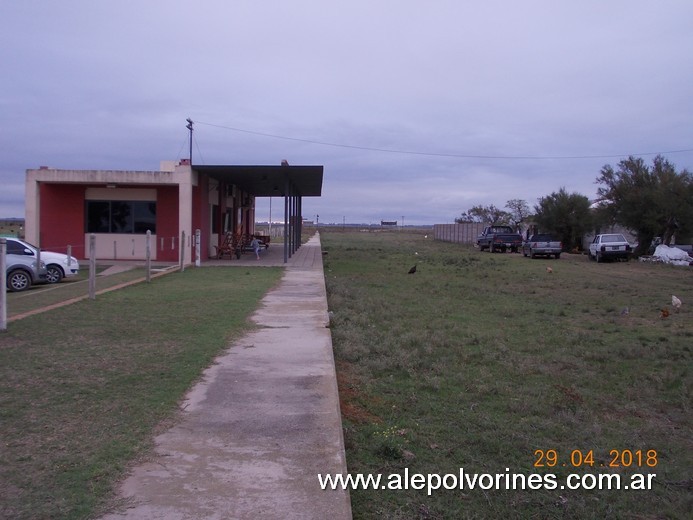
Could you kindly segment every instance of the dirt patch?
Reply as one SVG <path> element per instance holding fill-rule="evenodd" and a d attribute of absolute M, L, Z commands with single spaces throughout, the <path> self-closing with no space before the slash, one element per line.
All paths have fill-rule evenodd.
<path fill-rule="evenodd" d="M 361 424 L 372 423 L 378 424 L 382 423 L 382 419 L 370 412 L 360 403 L 365 400 L 369 400 L 367 396 L 359 391 L 357 379 L 350 364 L 345 361 L 338 361 L 336 364 L 336 370 L 341 412 L 343 418 L 353 423 Z"/>

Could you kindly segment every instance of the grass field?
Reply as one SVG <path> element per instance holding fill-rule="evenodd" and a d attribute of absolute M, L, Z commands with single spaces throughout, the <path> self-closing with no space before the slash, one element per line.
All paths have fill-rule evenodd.
<path fill-rule="evenodd" d="M 58 284 L 49 284 L 43 283 L 34 285 L 24 292 L 13 292 L 7 293 L 8 309 L 8 318 L 12 318 L 18 315 L 59 304 L 75 299 L 89 297 L 89 274 L 88 267 L 82 267 L 79 274 L 75 277 L 65 278 Z M 112 288 L 144 279 L 147 275 L 144 266 L 105 276 L 97 276 L 110 266 L 97 266 L 96 292 L 106 291 Z"/>
<path fill-rule="evenodd" d="M 90 519 L 111 499 L 114 486 L 130 462 L 150 448 L 155 432 L 173 418 L 180 399 L 217 354 L 227 347 L 230 340 L 250 326 L 247 318 L 267 290 L 280 280 L 281 268 L 255 269 L 213 267 L 172 274 L 88 300 L 10 323 L 7 332 L 0 333 L 0 518 L 25 519 Z M 71 294 L 78 286 L 65 284 L 34 296 L 51 302 L 62 288 Z M 29 299 L 12 298 L 11 305 L 30 307 Z M 134 271 L 117 279 L 138 275 Z"/>
<path fill-rule="evenodd" d="M 456 474 L 463 468 L 466 473 L 556 475 L 557 489 L 496 490 L 492 489 L 420 490 L 372 490 L 351 492 L 354 517 L 391 519 L 496 518 L 688 518 L 693 507 L 693 439 L 691 423 L 691 350 L 693 338 L 693 269 L 629 262 L 597 264 L 577 255 L 563 255 L 560 260 L 532 260 L 517 254 L 481 253 L 469 247 L 434 241 L 422 232 L 345 233 L 323 230 L 321 234 L 334 344 L 350 473 L 409 474 Z M 588 477 L 601 473 L 620 475 L 627 485 L 634 474 L 655 474 L 651 490 L 581 490 L 559 489 L 570 473 Z M 685 302 L 681 310 L 662 320 L 661 308 L 671 309 L 672 293 Z M 418 272 L 406 274 L 415 263 Z"/>

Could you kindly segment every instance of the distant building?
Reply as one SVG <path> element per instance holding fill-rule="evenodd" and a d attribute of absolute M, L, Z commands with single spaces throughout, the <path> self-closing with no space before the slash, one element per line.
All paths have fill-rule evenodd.
<path fill-rule="evenodd" d="M 11 237 L 24 238 L 24 218 L 2 218 L 0 221 L 0 237 Z"/>
<path fill-rule="evenodd" d="M 182 253 L 185 264 L 192 260 L 195 230 L 200 230 L 202 258 L 213 255 L 227 233 L 254 234 L 255 198 L 283 196 L 285 213 L 289 225 L 285 230 L 285 247 L 289 257 L 300 245 L 302 196 L 321 196 L 323 166 L 240 166 L 234 165 L 196 166 L 184 160 L 178 162 L 163 161 L 159 171 L 68 170 L 43 167 L 26 171 L 26 239 L 45 249 L 63 252 L 69 244 L 75 257 L 85 259 L 89 256 L 89 237 L 93 232 L 96 243 L 95 254 L 98 259 L 144 259 L 146 254 L 146 233 L 150 230 L 152 237 L 151 258 L 162 261 L 179 261 Z"/>

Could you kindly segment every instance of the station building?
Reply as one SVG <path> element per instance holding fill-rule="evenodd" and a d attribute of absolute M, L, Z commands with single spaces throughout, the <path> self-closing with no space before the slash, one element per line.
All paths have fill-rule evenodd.
<path fill-rule="evenodd" d="M 160 171 L 67 170 L 44 167 L 26 170 L 26 200 L 25 233 L 26 240 L 46 250 L 64 252 L 69 244 L 72 255 L 80 259 L 88 259 L 90 234 L 95 236 L 95 257 L 102 260 L 142 260 L 146 258 L 147 231 L 150 232 L 150 256 L 152 260 L 189 263 L 193 260 L 196 231 L 199 230 L 202 259 L 215 256 L 227 233 L 251 235 L 255 232 L 255 202 L 257 197 L 280 197 L 284 203 L 284 238 L 285 262 L 300 245 L 302 198 L 321 196 L 324 166 L 290 166 L 285 160 L 278 166 L 206 165 L 192 165 L 189 160 L 161 162 Z"/>

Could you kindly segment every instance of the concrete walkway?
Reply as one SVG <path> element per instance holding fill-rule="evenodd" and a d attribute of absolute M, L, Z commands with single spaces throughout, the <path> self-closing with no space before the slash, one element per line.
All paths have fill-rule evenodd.
<path fill-rule="evenodd" d="M 295 253 L 289 262 L 279 286 L 268 293 L 252 319 L 260 327 L 237 342 L 204 373 L 203 380 L 192 389 L 183 403 L 179 423 L 156 438 L 156 449 L 151 459 L 135 468 L 121 487 L 126 504 L 120 511 L 104 516 L 106 520 L 139 519 L 195 520 L 200 519 L 351 519 L 349 492 L 320 489 L 318 473 L 346 473 L 340 412 L 327 310 L 319 235 L 315 235 Z"/>

